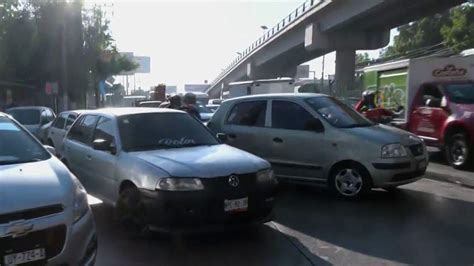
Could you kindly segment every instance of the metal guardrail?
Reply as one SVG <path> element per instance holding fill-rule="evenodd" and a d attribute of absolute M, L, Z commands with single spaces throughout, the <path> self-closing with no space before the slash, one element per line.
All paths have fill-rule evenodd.
<path fill-rule="evenodd" d="M 211 87 L 215 86 L 219 81 L 237 65 L 241 62 L 248 58 L 249 55 L 266 43 L 276 35 L 285 29 L 290 25 L 294 23 L 299 18 L 307 13 L 314 8 L 327 0 L 305 0 L 305 2 L 274 26 L 266 31 L 263 36 L 259 38 L 248 47 L 244 50 L 239 53 L 238 57 L 233 60 L 230 64 L 225 67 L 215 80 L 211 83 Z"/>

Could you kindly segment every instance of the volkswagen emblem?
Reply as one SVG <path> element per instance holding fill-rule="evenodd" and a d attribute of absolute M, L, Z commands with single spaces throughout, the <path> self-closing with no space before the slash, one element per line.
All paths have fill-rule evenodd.
<path fill-rule="evenodd" d="M 235 187 L 239 186 L 240 181 L 239 180 L 238 176 L 234 175 L 231 175 L 228 180 L 228 182 L 230 186 Z"/>

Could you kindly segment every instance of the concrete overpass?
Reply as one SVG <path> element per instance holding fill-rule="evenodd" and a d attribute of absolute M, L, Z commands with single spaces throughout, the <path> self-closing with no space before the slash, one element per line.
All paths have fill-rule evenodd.
<path fill-rule="evenodd" d="M 307 0 L 300 6 L 248 47 L 221 72 L 207 91 L 212 98 L 218 98 L 222 90 L 226 88 L 228 83 L 236 81 L 273 78 L 280 77 L 294 77 L 298 65 L 336 50 L 336 88 L 343 90 L 351 89 L 353 85 L 355 68 L 355 50 L 361 50 L 382 48 L 389 43 L 391 29 L 426 16 L 434 14 L 467 1 L 465 0 Z"/>

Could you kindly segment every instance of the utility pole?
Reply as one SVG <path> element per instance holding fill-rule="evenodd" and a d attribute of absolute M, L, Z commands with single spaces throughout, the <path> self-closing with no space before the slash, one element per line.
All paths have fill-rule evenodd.
<path fill-rule="evenodd" d="M 325 67 L 325 55 L 323 55 L 322 62 L 322 67 L 321 82 L 320 80 L 321 84 L 321 90 L 322 92 L 324 87 L 324 83 Z"/>

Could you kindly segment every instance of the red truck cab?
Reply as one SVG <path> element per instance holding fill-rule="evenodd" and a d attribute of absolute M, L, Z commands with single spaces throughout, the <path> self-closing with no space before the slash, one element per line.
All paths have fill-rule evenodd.
<path fill-rule="evenodd" d="M 408 117 L 407 129 L 424 139 L 428 146 L 434 146 L 439 148 L 444 151 L 449 162 L 454 167 L 460 169 L 471 167 L 474 163 L 474 81 L 452 81 L 448 82 L 432 82 L 422 84 L 418 90 L 413 100 Z"/>

